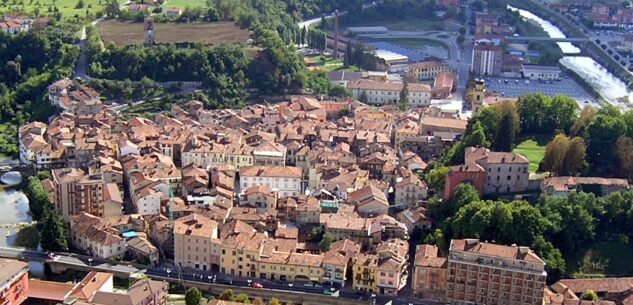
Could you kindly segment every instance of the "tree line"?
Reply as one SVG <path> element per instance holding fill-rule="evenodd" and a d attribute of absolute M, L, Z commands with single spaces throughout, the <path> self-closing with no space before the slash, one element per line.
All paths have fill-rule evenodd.
<path fill-rule="evenodd" d="M 29 206 L 34 220 L 38 221 L 38 228 L 40 236 L 40 240 L 42 248 L 47 251 L 60 252 L 66 252 L 69 250 L 68 241 L 68 232 L 65 224 L 60 214 L 55 208 L 50 200 L 49 195 L 42 186 L 40 178 L 50 178 L 50 174 L 46 173 L 28 177 L 26 194 L 29 200 Z"/>
<path fill-rule="evenodd" d="M 621 193 L 613 193 L 606 197 L 599 197 L 586 193 L 571 193 L 567 198 L 555 196 L 541 196 L 539 200 L 532 204 L 525 201 L 516 200 L 512 202 L 481 200 L 475 188 L 469 184 L 459 184 L 452 198 L 444 203 L 434 198 L 429 201 L 429 210 L 438 227 L 425 238 L 425 242 L 436 244 L 446 253 L 448 242 L 453 238 L 475 238 L 501 244 L 516 244 L 530 247 L 545 261 L 548 274 L 548 282 L 555 282 L 564 275 L 569 275 L 575 271 L 578 255 L 599 241 L 633 237 L 633 190 Z"/>

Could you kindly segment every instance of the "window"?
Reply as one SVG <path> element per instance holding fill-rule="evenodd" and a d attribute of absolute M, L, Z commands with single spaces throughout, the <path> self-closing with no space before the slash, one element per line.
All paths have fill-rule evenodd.
<path fill-rule="evenodd" d="M 507 177 L 507 180 L 511 180 L 511 176 L 509 174 Z"/>

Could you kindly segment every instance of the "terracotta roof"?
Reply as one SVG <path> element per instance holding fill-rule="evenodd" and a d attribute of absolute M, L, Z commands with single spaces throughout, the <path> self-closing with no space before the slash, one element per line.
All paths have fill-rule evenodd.
<path fill-rule="evenodd" d="M 493 152 L 486 148 L 480 147 L 467 147 L 465 151 L 465 163 L 476 162 L 480 160 L 485 160 L 487 164 L 528 164 L 529 160 L 525 157 L 521 155 L 511 152 Z"/>
<path fill-rule="evenodd" d="M 445 268 L 447 264 L 447 258 L 439 257 L 439 251 L 436 246 L 425 244 L 416 246 L 416 250 L 414 264 L 417 267 L 424 267 Z"/>
<path fill-rule="evenodd" d="M 174 234 L 195 236 L 202 237 L 213 238 L 217 238 L 217 231 L 218 223 L 215 221 L 198 214 L 194 213 L 187 216 L 181 217 L 175 221 L 173 230 Z"/>
<path fill-rule="evenodd" d="M 351 90 L 355 89 L 364 90 L 370 90 L 389 91 L 400 92 L 403 87 L 403 83 L 380 81 L 376 81 L 365 79 L 361 79 L 359 80 L 353 80 L 348 82 L 347 88 Z M 409 92 L 431 92 L 431 87 L 425 84 L 409 83 L 408 88 Z"/>
<path fill-rule="evenodd" d="M 245 167 L 240 167 L 240 176 L 242 177 L 246 176 L 251 177 L 277 177 L 302 178 L 302 169 L 298 167 L 282 166 L 249 166 Z"/>
<path fill-rule="evenodd" d="M 491 256 L 526 261 L 545 264 L 532 250 L 527 247 L 501 245 L 483 242 L 473 239 L 451 239 L 450 251 L 458 251 L 474 253 L 487 256 Z"/>
<path fill-rule="evenodd" d="M 371 202 L 377 202 L 382 204 L 388 207 L 389 204 L 385 195 L 383 191 L 371 184 L 368 185 L 356 191 L 349 194 L 349 200 L 355 202 L 360 206 L 364 205 Z"/>
<path fill-rule="evenodd" d="M 27 292 L 28 297 L 30 298 L 63 302 L 73 289 L 74 285 L 73 284 L 57 282 L 36 280 L 37 279 L 29 279 L 29 288 Z"/>
<path fill-rule="evenodd" d="M 601 278 L 579 279 L 568 279 L 560 280 L 559 282 L 567 286 L 572 292 L 579 294 L 589 289 L 593 290 L 598 293 L 622 293 L 633 290 L 633 277 L 622 277 L 620 278 Z"/>
<path fill-rule="evenodd" d="M 616 186 L 628 189 L 629 187 L 628 181 L 625 179 L 605 178 L 597 177 L 580 177 L 562 176 L 557 177 L 552 177 L 544 179 L 542 183 L 545 186 L 551 186 L 557 191 L 569 191 L 570 189 L 574 189 L 579 185 L 591 185 L 612 186 Z"/>
<path fill-rule="evenodd" d="M 428 116 L 421 119 L 421 126 L 430 126 L 448 128 L 456 129 L 465 131 L 468 122 L 465 120 L 446 118 L 434 117 Z"/>
<path fill-rule="evenodd" d="M 113 275 L 110 273 L 106 273 L 92 271 L 87 275 L 74 287 L 69 296 L 76 298 L 80 300 L 89 301 L 93 298 L 94 294 L 103 287 L 109 282 L 113 281 Z"/>

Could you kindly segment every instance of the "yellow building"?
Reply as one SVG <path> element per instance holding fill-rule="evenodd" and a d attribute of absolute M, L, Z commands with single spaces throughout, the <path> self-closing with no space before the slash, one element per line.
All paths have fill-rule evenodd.
<path fill-rule="evenodd" d="M 246 144 L 232 143 L 225 146 L 224 157 L 224 162 L 233 165 L 237 171 L 242 167 L 249 166 L 253 166 L 254 164 L 253 148 Z"/>
<path fill-rule="evenodd" d="M 217 270 L 219 263 L 219 254 L 216 245 L 219 244 L 218 233 L 218 223 L 199 214 L 190 214 L 190 215 L 180 218 L 175 221 L 173 230 L 174 240 L 174 256 L 176 265 L 180 267 L 186 267 L 193 268 L 205 271 Z"/>
<path fill-rule="evenodd" d="M 265 244 L 271 240 L 262 233 L 256 232 L 238 232 L 227 236 L 222 240 L 220 260 L 220 271 L 225 274 L 253 277 L 257 277 L 257 261 L 259 261 L 262 250 Z"/>
<path fill-rule="evenodd" d="M 290 253 L 274 251 L 268 255 L 263 254 L 258 264 L 259 278 L 263 279 L 280 280 L 290 282 L 309 282 L 320 283 L 323 270 L 322 268 L 323 254 L 318 255 L 306 253 Z"/>
<path fill-rule="evenodd" d="M 474 85 L 468 88 L 467 92 L 466 99 L 473 112 L 474 113 L 482 107 L 485 96 L 485 84 L 483 80 L 475 80 Z"/>
<path fill-rule="evenodd" d="M 353 267 L 353 290 L 370 293 L 375 293 L 378 291 L 377 286 L 377 273 L 378 259 L 377 255 L 373 254 L 360 254 L 356 256 L 356 261 Z"/>

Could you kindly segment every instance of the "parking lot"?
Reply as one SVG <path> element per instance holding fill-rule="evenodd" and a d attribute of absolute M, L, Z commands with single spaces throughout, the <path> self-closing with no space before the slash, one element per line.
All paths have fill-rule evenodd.
<path fill-rule="evenodd" d="M 503 78 L 485 78 L 485 82 L 487 91 L 496 93 L 505 97 L 519 97 L 523 95 L 534 93 L 540 93 L 551 96 L 556 95 L 566 95 L 572 97 L 581 105 L 587 104 L 586 101 L 592 104 L 595 100 L 592 95 L 572 79 L 563 75 L 561 81 L 536 81 L 523 79 Z"/>

